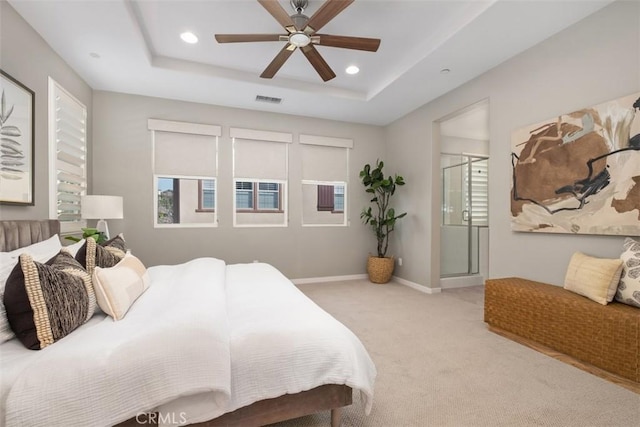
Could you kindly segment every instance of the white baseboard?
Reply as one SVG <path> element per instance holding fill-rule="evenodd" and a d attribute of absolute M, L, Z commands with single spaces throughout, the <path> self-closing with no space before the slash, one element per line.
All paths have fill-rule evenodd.
<path fill-rule="evenodd" d="M 468 276 L 464 276 L 443 278 L 440 279 L 440 285 L 442 289 L 450 289 L 466 287 L 475 286 L 480 286 L 484 284 L 484 280 L 483 276 L 479 275 L 472 275 Z"/>
<path fill-rule="evenodd" d="M 423 293 L 430 294 L 436 294 L 441 292 L 442 288 L 430 288 L 402 278 L 393 275 L 392 280 L 398 283 L 409 287 Z"/>
<path fill-rule="evenodd" d="M 354 275 L 334 276 L 307 278 L 290 279 L 295 285 L 342 281 L 368 279 L 368 274 L 355 274 Z M 409 287 L 420 292 L 428 294 L 436 294 L 441 292 L 442 288 L 429 288 L 393 275 L 392 280 L 398 283 Z"/>
<path fill-rule="evenodd" d="M 333 276 L 318 277 L 312 278 L 307 278 L 291 279 L 292 282 L 297 285 L 300 284 L 306 284 L 326 282 L 346 281 L 351 280 L 359 280 L 368 278 L 367 274 L 354 274 L 356 275 Z"/>

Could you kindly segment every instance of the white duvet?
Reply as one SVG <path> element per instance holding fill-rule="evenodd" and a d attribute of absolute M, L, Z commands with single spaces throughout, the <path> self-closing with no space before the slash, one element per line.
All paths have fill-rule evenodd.
<path fill-rule="evenodd" d="M 152 285 L 133 305 L 125 318 L 117 322 L 108 317 L 99 316 L 53 345 L 39 351 L 25 349 L 16 339 L 0 345 L 0 362 L 2 366 L 1 389 L 6 426 L 109 426 L 136 416 L 139 412 L 152 409 L 179 396 L 209 391 L 217 404 L 224 405 L 230 395 L 230 353 L 228 320 L 224 287 L 225 265 L 219 260 L 202 258 L 177 266 L 163 266 L 148 268 Z M 14 369 L 11 360 L 26 360 Z"/>
<path fill-rule="evenodd" d="M 134 304 L 123 320 L 115 322 L 109 317 L 97 316 L 67 337 L 41 351 L 26 350 L 16 339 L 0 345 L 0 362 L 2 369 L 0 380 L 0 426 L 4 418 L 7 427 L 47 425 L 108 426 L 136 416 L 145 411 L 159 410 L 161 425 L 192 423 L 207 420 L 260 400 L 311 389 L 324 384 L 346 384 L 362 393 L 367 414 L 371 409 L 376 371 L 373 362 L 357 337 L 348 329 L 312 302 L 276 269 L 266 264 L 225 265 L 219 260 L 204 258 L 175 266 L 149 267 L 151 286 Z"/>
<path fill-rule="evenodd" d="M 214 406 L 209 403 L 211 396 L 206 394 L 179 399 L 159 408 L 161 414 L 165 414 L 169 420 L 185 416 L 190 423 L 208 420 L 260 400 L 308 390 L 326 384 L 345 384 L 360 392 L 365 404 L 365 410 L 368 415 L 372 406 L 376 371 L 375 366 L 361 342 L 351 331 L 311 301 L 275 268 L 267 264 L 255 263 L 227 266 L 227 293 L 232 361 L 231 372 L 231 398 L 226 406 Z"/>

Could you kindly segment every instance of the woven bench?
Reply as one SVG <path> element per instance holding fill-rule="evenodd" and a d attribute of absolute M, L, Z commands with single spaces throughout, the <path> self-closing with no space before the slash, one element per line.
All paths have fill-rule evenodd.
<path fill-rule="evenodd" d="M 560 287 L 520 278 L 487 279 L 485 287 L 484 319 L 490 330 L 625 386 L 640 393 L 640 309 L 616 302 L 604 306 Z"/>

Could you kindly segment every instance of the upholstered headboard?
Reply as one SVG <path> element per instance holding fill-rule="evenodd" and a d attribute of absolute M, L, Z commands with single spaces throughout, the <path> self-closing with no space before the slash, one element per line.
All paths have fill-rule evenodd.
<path fill-rule="evenodd" d="M 0 221 L 0 252 L 6 252 L 35 243 L 45 240 L 54 235 L 60 233 L 60 224 L 58 220 L 17 220 L 13 221 Z"/>

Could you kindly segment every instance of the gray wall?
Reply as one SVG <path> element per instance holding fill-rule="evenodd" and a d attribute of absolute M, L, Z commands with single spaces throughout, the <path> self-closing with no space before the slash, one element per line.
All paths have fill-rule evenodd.
<path fill-rule="evenodd" d="M 182 262 L 199 256 L 215 256 L 230 263 L 249 262 L 255 259 L 273 264 L 290 278 L 321 277 L 365 273 L 367 252 L 375 250 L 375 241 L 371 231 L 360 222 L 359 213 L 368 200 L 357 176 L 363 165 L 384 157 L 385 151 L 384 129 L 380 127 L 260 112 L 108 92 L 96 91 L 94 95 L 93 174 L 95 194 L 123 195 L 124 199 L 124 220 L 109 221 L 110 232 L 124 231 L 126 239 L 136 255 L 147 265 Z M 219 227 L 215 228 L 181 229 L 153 229 L 153 214 L 151 134 L 147 129 L 147 118 L 222 125 L 224 134 L 219 141 L 218 208 Z M 289 226 L 285 228 L 232 228 L 232 176 L 230 127 L 236 127 L 289 132 L 294 133 L 294 143 L 289 146 Z M 354 139 L 354 148 L 350 154 L 349 197 L 350 227 L 302 227 L 300 146 L 297 142 L 299 133 Z"/>
<path fill-rule="evenodd" d="M 88 113 L 89 157 L 91 152 L 92 90 L 50 47 L 28 23 L 5 1 L 0 1 L 0 68 L 17 80 L 35 92 L 35 206 L 20 206 L 0 205 L 0 218 L 5 220 L 16 219 L 36 219 L 49 218 L 49 204 L 48 183 L 49 179 L 48 162 L 48 77 L 50 76 L 85 105 Z"/>
<path fill-rule="evenodd" d="M 464 153 L 489 155 L 490 142 L 486 140 L 473 139 L 451 136 L 441 135 L 441 149 L 443 153 L 458 154 Z"/>
<path fill-rule="evenodd" d="M 410 211 L 408 218 L 399 225 L 393 247 L 393 253 L 404 258 L 403 266 L 397 268 L 396 275 L 427 287 L 438 287 L 439 271 L 439 239 L 440 191 L 439 164 L 440 140 L 433 137 L 433 122 L 488 97 L 490 106 L 490 277 L 498 277 L 514 275 L 562 285 L 567 264 L 573 252 L 580 251 L 601 257 L 619 257 L 623 237 L 549 234 L 515 233 L 510 230 L 510 134 L 514 129 L 572 111 L 640 91 L 640 2 L 620 1 L 613 4 L 455 90 L 405 116 L 386 128 L 389 168 L 404 174 L 409 184 L 398 195 L 398 207 Z"/>
<path fill-rule="evenodd" d="M 290 277 L 311 277 L 363 273 L 366 253 L 375 249 L 375 242 L 369 230 L 359 222 L 359 210 L 368 203 L 357 177 L 361 164 L 385 157 L 387 172 L 403 174 L 408 182 L 398 193 L 396 208 L 410 213 L 401 221 L 392 240 L 392 255 L 403 257 L 403 265 L 395 270 L 398 276 L 423 285 L 437 287 L 439 276 L 439 243 L 440 187 L 439 166 L 440 140 L 434 136 L 433 122 L 483 99 L 489 99 L 491 132 L 490 191 L 490 277 L 517 275 L 560 284 L 570 255 L 577 250 L 600 256 L 618 256 L 622 237 L 511 233 L 509 208 L 510 174 L 510 134 L 516 128 L 640 90 L 640 2 L 620 1 L 384 128 L 102 92 L 94 92 L 5 1 L 0 1 L 0 67 L 36 92 L 36 190 L 34 207 L 0 206 L 1 219 L 31 219 L 48 217 L 47 108 L 47 76 L 55 79 L 88 107 L 90 162 L 93 168 L 89 177 L 90 192 L 125 196 L 125 220 L 110 222 L 112 232 L 123 231 L 134 250 L 148 264 L 173 263 L 204 255 L 217 256 L 233 263 L 257 259 L 273 263 Z M 354 138 L 356 144 L 351 156 L 349 215 L 352 224 L 348 228 L 302 227 L 298 182 L 300 171 L 297 143 L 291 146 L 289 228 L 236 229 L 231 226 L 231 164 L 220 164 L 219 227 L 212 229 L 153 229 L 150 136 L 145 122 L 149 117 L 223 125 L 220 154 L 230 156 L 229 126 L 294 132 L 294 141 L 300 133 Z"/>

